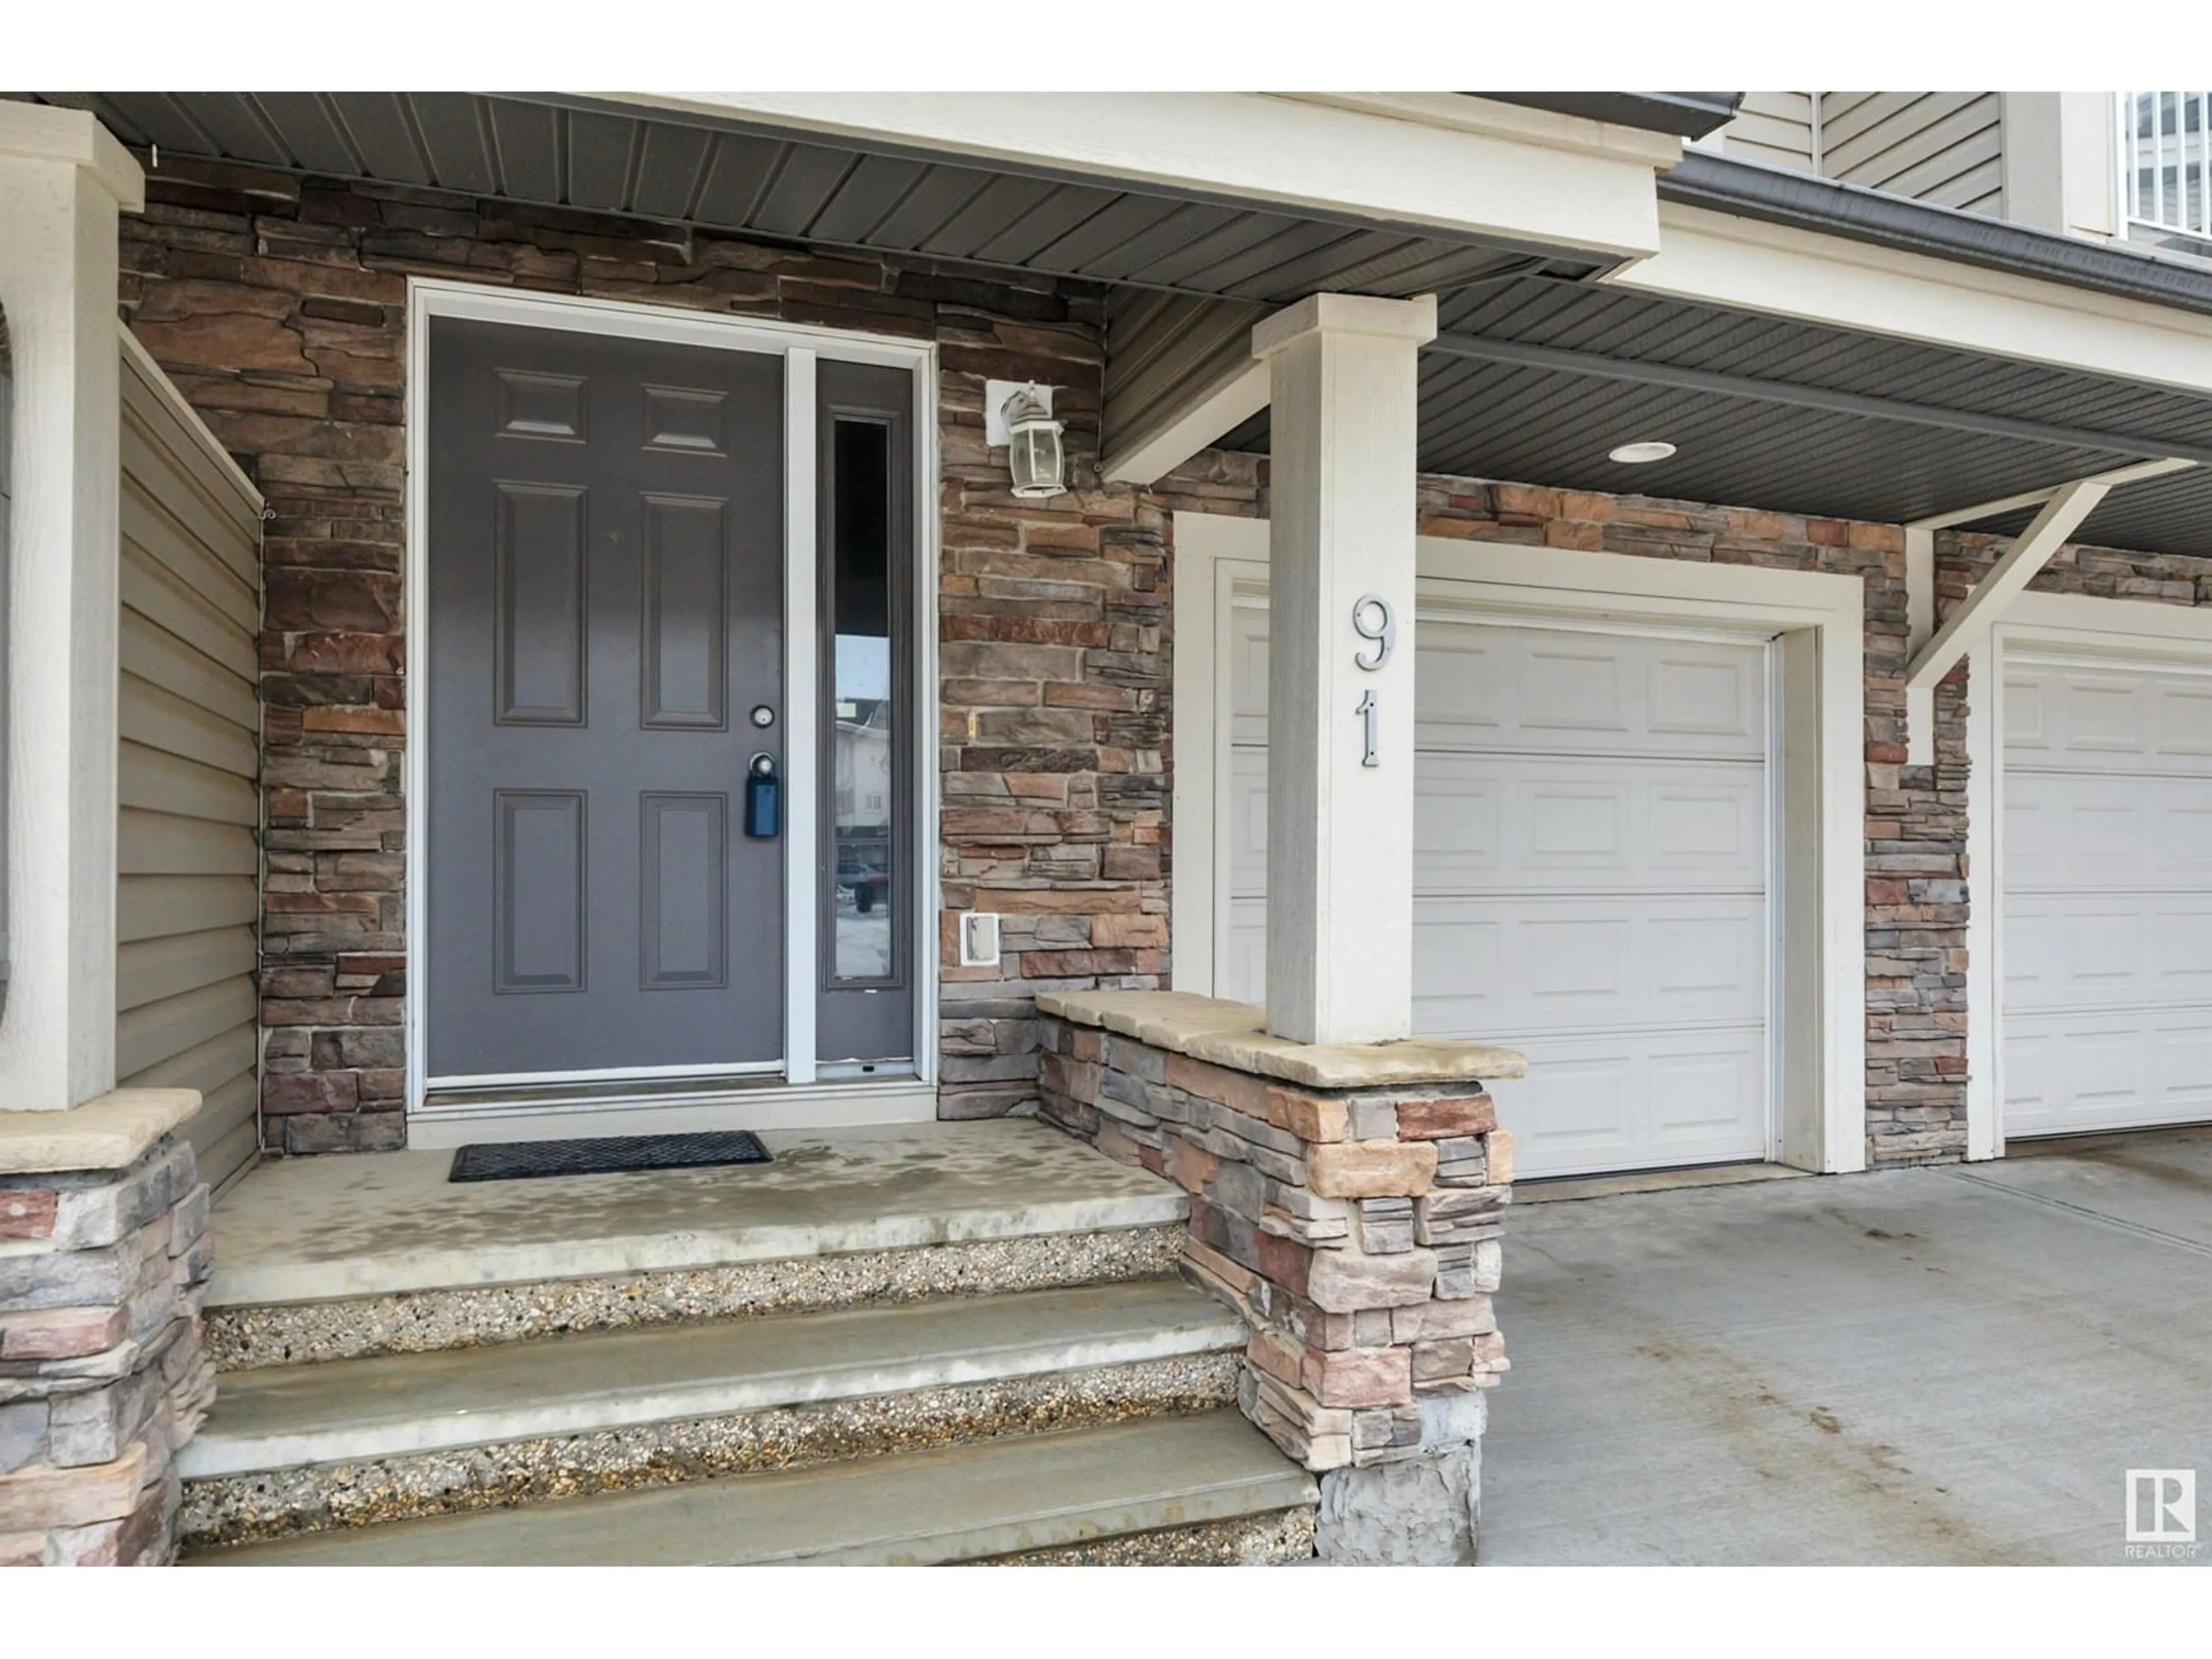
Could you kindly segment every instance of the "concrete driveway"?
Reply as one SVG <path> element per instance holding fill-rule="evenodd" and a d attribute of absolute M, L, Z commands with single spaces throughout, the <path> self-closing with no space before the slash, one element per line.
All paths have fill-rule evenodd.
<path fill-rule="evenodd" d="M 1498 1310 L 1513 1368 L 1496 1394 L 1484 1447 L 1482 1560 L 1486 1564 L 2124 1563 L 2127 1470 L 2196 1469 L 2201 1564 L 2212 1564 L 2212 1129 L 2093 1143 L 2000 1162 L 1516 1206 Z"/>

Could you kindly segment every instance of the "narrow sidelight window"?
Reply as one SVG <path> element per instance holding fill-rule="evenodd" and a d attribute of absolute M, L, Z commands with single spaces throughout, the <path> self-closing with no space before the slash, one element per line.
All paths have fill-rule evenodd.
<path fill-rule="evenodd" d="M 909 894 L 902 890 L 907 830 L 899 722 L 907 718 L 896 696 L 905 666 L 893 613 L 893 428 L 887 421 L 839 415 L 830 421 L 828 635 L 832 643 L 828 704 L 830 880 L 826 898 L 827 978 L 838 988 L 899 985 Z"/>
<path fill-rule="evenodd" d="M 909 370 L 825 359 L 817 368 L 818 698 L 817 750 L 817 1077 L 878 1077 L 911 1070 L 915 1054 L 918 951 L 935 930 L 921 931 L 920 899 L 928 863 L 917 844 L 921 699 L 916 681 L 915 380 Z"/>

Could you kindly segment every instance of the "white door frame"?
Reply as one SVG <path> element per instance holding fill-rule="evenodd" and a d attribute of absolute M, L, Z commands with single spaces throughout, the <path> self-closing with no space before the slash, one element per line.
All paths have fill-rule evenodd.
<path fill-rule="evenodd" d="M 814 672 L 817 611 L 815 369 L 823 358 L 909 370 L 914 382 L 915 727 L 922 746 L 911 816 L 918 876 L 935 864 L 938 769 L 927 761 L 937 722 L 937 354 L 933 343 L 611 300 L 520 292 L 446 279 L 410 278 L 405 367 L 406 469 L 402 613 L 406 619 L 408 730 L 403 763 L 405 815 L 406 1099 L 411 1145 L 437 1146 L 471 1138 L 471 1122 L 496 1117 L 507 1135 L 647 1133 L 735 1125 L 759 1129 L 933 1119 L 938 1042 L 937 884 L 923 875 L 911 893 L 915 1048 L 913 1073 L 881 1080 L 817 1082 L 815 1031 L 819 862 L 816 855 L 818 687 Z M 429 320 L 439 316 L 777 356 L 785 359 L 785 1060 L 762 1068 L 760 1084 L 653 1092 L 649 1103 L 612 1104 L 601 1094 L 558 1098 L 561 1084 L 679 1081 L 690 1068 L 636 1067 L 502 1079 L 553 1092 L 528 1104 L 427 1106 L 427 1010 L 431 987 L 427 947 L 429 612 L 427 605 Z"/>
<path fill-rule="evenodd" d="M 1776 879 L 1771 896 L 1784 917 L 1776 992 L 1790 991 L 1770 1028 L 1781 1050 L 1780 1074 L 1797 1085 L 1780 1091 L 1776 1161 L 1823 1172 L 1856 1170 L 1866 1164 L 1863 583 L 1856 577 L 1422 537 L 1417 542 L 1419 590 L 1475 615 L 1778 635 L 1777 686 L 1784 729 L 1778 796 L 1815 810 L 1784 811 L 1775 848 Z M 1180 852 L 1172 892 L 1173 985 L 1210 995 L 1226 938 L 1230 840 L 1220 807 L 1230 757 L 1227 688 L 1229 620 L 1237 591 L 1264 588 L 1268 547 L 1267 521 L 1183 512 L 1174 514 L 1176 748 L 1173 811 Z"/>
<path fill-rule="evenodd" d="M 2029 591 L 2014 598 L 1970 664 L 1966 742 L 1969 763 L 1967 853 L 1972 904 L 1968 930 L 1968 1158 L 2001 1158 L 2005 1152 L 2003 1065 L 2004 747 L 2002 693 L 2006 654 L 2009 649 L 2144 665 L 2169 662 L 2212 671 L 2212 609 Z"/>

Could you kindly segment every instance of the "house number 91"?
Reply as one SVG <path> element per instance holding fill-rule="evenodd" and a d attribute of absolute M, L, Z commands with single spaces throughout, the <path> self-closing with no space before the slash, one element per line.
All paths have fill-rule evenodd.
<path fill-rule="evenodd" d="M 1355 602 L 1351 617 L 1355 633 L 1376 647 L 1371 657 L 1364 651 L 1355 654 L 1355 663 L 1361 669 L 1372 672 L 1381 669 L 1388 660 L 1395 645 L 1395 612 L 1388 601 L 1378 595 L 1370 594 Z"/>
<path fill-rule="evenodd" d="M 1395 614 L 1389 602 L 1378 595 L 1368 594 L 1355 602 L 1351 614 L 1354 632 L 1374 647 L 1372 653 L 1363 651 L 1355 653 L 1354 663 L 1360 669 L 1370 672 L 1379 671 L 1387 662 L 1395 645 Z M 1379 765 L 1378 740 L 1379 706 L 1373 690 L 1364 692 L 1355 711 L 1363 720 L 1363 767 L 1374 768 Z"/>

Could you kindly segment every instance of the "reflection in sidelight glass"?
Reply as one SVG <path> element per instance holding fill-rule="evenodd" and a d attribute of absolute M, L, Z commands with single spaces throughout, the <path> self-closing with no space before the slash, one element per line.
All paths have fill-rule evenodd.
<path fill-rule="evenodd" d="M 893 893 L 895 826 L 900 823 L 893 739 L 894 642 L 891 599 L 891 430 L 881 421 L 840 418 L 833 422 L 831 623 L 834 632 L 830 818 L 835 872 L 832 900 L 832 974 L 836 982 L 894 980 L 894 908 L 905 896 Z"/>

